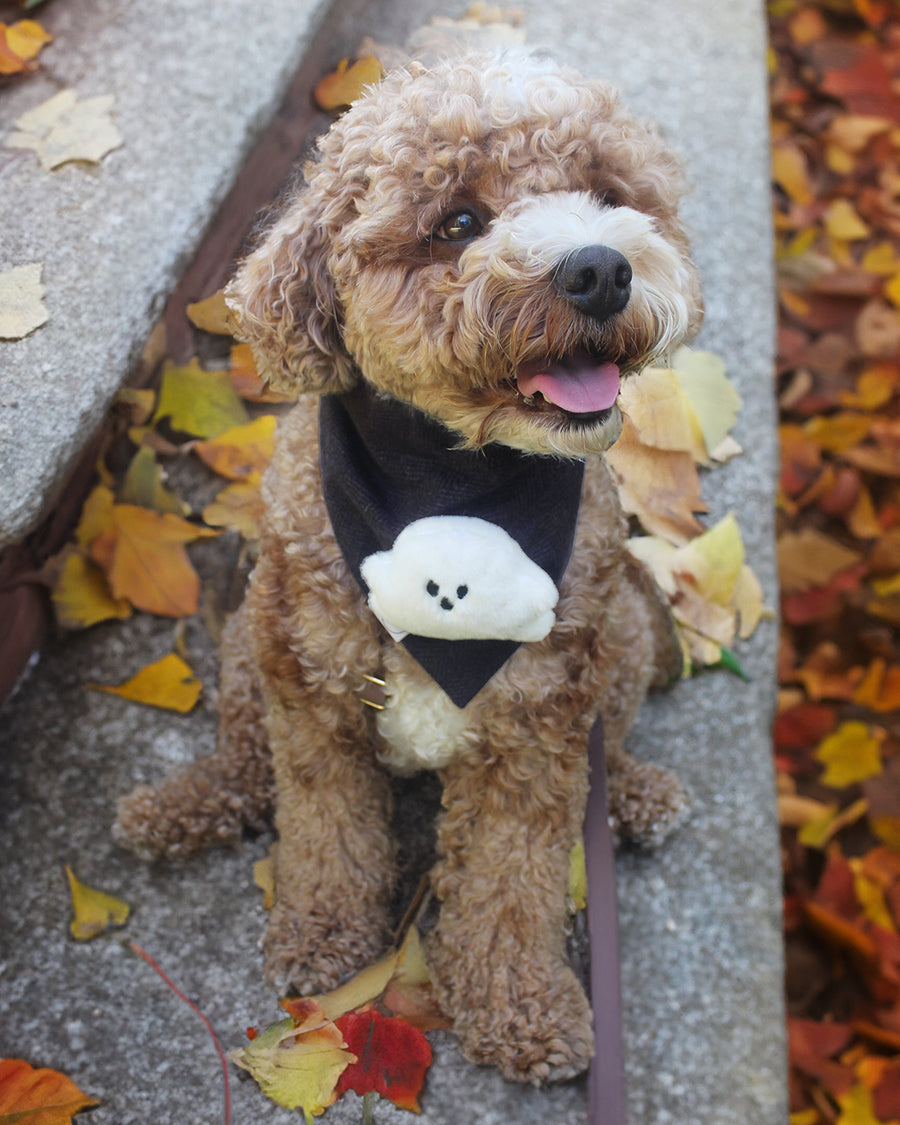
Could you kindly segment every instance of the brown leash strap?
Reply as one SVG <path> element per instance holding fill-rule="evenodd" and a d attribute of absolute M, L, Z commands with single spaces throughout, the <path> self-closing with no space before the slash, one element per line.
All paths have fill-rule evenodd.
<path fill-rule="evenodd" d="M 613 840 L 608 817 L 607 790 L 602 718 L 598 716 L 590 732 L 588 744 L 590 783 L 584 831 L 587 891 L 587 906 L 590 941 L 590 985 L 595 1041 L 595 1052 L 588 1075 L 589 1099 L 588 1125 L 626 1125 L 626 1101 L 619 952 L 619 939 Z"/>

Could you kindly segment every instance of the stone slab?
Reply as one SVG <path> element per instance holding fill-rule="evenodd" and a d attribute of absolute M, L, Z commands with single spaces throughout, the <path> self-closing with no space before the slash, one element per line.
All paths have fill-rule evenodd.
<path fill-rule="evenodd" d="M 213 745 L 213 701 L 188 719 L 156 712 L 85 690 L 86 681 L 115 682 L 171 648 L 171 624 L 140 617 L 48 644 L 39 664 L 0 717 L 0 817 L 4 823 L 0 915 L 0 1051 L 66 1070 L 104 1103 L 91 1117 L 101 1125 L 221 1121 L 220 1074 L 203 1025 L 113 935 L 81 947 L 66 937 L 67 895 L 60 869 L 69 861 L 81 878 L 127 898 L 137 908 L 128 931 L 204 1009 L 229 1047 L 239 1045 L 244 1027 L 277 1018 L 276 998 L 260 979 L 258 942 L 264 915 L 249 870 L 267 844 L 260 839 L 237 854 L 212 853 L 182 868 L 147 867 L 112 846 L 108 832 L 116 798 L 138 781 L 155 778 Z M 768 622 L 739 653 L 751 681 L 707 674 L 650 703 L 634 735 L 636 753 L 676 767 L 694 794 L 694 818 L 656 855 L 623 854 L 619 860 L 630 1125 L 775 1125 L 786 1121 L 779 876 L 769 731 L 774 701 L 775 627 Z M 686 156 L 694 189 L 686 209 L 706 287 L 707 318 L 700 344 L 722 355 L 746 402 L 735 435 L 747 451 L 706 483 L 712 518 L 736 510 L 752 564 L 775 605 L 773 514 L 775 431 L 771 381 L 774 331 L 763 13 L 756 4 L 688 0 L 681 4 L 552 1 L 527 12 L 528 39 L 583 69 L 619 81 L 634 106 L 657 119 Z M 545 1122 L 573 1125 L 585 1119 L 584 1084 L 577 1082 L 546 1092 L 520 1089 L 462 1061 L 450 1037 L 439 1035 L 420 1120 L 430 1125 Z M 91 373 L 107 365 L 121 378 L 125 360 L 87 315 L 33 366 L 46 383 L 35 410 L 50 412 L 59 393 L 87 412 L 89 371 L 78 354 L 97 355 Z M 146 112 L 166 138 L 141 176 L 126 171 L 127 148 L 110 157 L 97 175 L 70 168 L 53 188 L 61 202 L 87 213 L 88 190 L 109 193 L 113 174 L 147 194 L 172 167 L 179 178 L 206 137 L 204 124 L 177 141 L 150 105 Z M 91 308 L 107 307 L 94 276 L 106 255 L 124 261 L 150 234 L 122 237 L 113 191 L 91 231 L 65 214 L 83 266 L 74 283 L 91 292 Z M 440 7 L 424 3 L 401 13 L 388 2 L 340 19 L 347 50 L 366 32 L 383 41 L 403 33 Z M 152 285 L 141 274 L 120 295 L 135 348 L 155 297 L 163 293 L 175 270 L 159 265 Z M 140 20 L 145 51 L 175 8 L 164 3 L 149 9 L 114 2 L 99 23 L 118 36 L 119 21 Z M 298 1116 L 264 1101 L 251 1083 L 234 1082 L 234 1121 L 289 1123 Z M 180 78 L 200 101 L 218 87 L 217 61 L 166 31 L 172 51 L 189 55 L 194 74 Z M 187 248 L 206 214 L 193 196 L 185 212 L 170 198 L 164 212 Z M 105 93 L 111 86 L 84 42 L 78 89 Z M 187 644 L 207 683 L 213 682 L 212 655 L 199 627 L 190 626 Z M 217 37 L 242 27 L 237 1 L 208 10 Z M 310 31 L 281 13 L 269 25 L 291 28 L 295 61 Z M 361 1108 L 351 1099 L 327 1111 L 326 1122 L 358 1122 Z M 408 1119 L 383 1103 L 375 1114 L 383 1125 Z M 140 116 L 137 97 L 130 114 L 119 118 L 126 136 Z M 21 166 L 0 167 L 0 191 Z M 5 416 L 12 409 L 5 375 L 0 375 Z M 232 148 L 235 171 L 248 134 Z M 161 151 L 184 141 L 179 160 Z M 97 350 L 77 353 L 86 335 Z M 224 168 L 213 195 L 228 186 Z"/>

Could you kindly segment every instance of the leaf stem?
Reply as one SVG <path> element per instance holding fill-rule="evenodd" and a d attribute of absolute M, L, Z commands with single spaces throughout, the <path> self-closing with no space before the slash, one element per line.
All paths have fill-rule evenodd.
<path fill-rule="evenodd" d="M 223 1125 L 231 1125 L 231 1103 L 230 1084 L 227 1058 L 219 1040 L 209 1020 L 196 1004 L 187 997 L 173 982 L 154 959 L 135 942 L 132 939 L 129 943 L 131 949 L 151 966 L 174 993 L 190 1008 L 195 1012 L 203 1022 L 213 1040 L 222 1067 L 224 1090 L 224 1102 Z"/>

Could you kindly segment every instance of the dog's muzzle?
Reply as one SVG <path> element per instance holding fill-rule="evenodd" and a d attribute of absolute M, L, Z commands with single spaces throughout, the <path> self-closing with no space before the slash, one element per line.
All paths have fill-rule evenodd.
<path fill-rule="evenodd" d="M 632 267 L 624 255 L 607 245 L 589 245 L 569 254 L 558 264 L 553 276 L 553 285 L 559 295 L 582 313 L 598 321 L 603 321 L 624 309 L 631 295 Z"/>

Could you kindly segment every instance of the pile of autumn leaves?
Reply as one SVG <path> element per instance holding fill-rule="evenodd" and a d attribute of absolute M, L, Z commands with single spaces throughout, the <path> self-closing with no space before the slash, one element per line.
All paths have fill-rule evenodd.
<path fill-rule="evenodd" d="M 900 1120 L 900 647 L 900 294 L 900 10 L 882 0 L 808 4 L 773 0 L 770 10 L 773 53 L 773 146 L 780 306 L 779 362 L 782 462 L 778 528 L 783 630 L 779 665 L 780 701 L 775 734 L 785 866 L 785 916 L 791 1064 L 791 1125 L 876 1125 Z"/>

